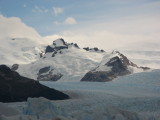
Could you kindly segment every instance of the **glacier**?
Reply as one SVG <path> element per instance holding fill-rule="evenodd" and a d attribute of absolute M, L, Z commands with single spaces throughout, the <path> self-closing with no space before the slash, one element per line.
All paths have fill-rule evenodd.
<path fill-rule="evenodd" d="M 1 103 L 0 105 L 6 106 L 8 110 L 9 108 L 18 112 L 16 112 L 10 116 L 4 114 L 0 116 L 1 120 L 160 120 L 160 78 L 160 70 L 150 70 L 152 71 L 137 73 L 133 74 L 116 78 L 114 81 L 108 82 L 104 82 L 98 83 L 100 82 L 49 82 L 43 81 L 41 83 L 49 87 L 57 89 L 62 91 L 70 95 L 72 99 L 59 101 L 51 101 L 44 98 L 28 98 L 27 102 L 17 103 Z"/>

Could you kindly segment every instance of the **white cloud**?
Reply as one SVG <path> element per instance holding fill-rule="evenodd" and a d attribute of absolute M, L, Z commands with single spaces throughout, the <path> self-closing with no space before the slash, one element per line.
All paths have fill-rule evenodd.
<path fill-rule="evenodd" d="M 52 22 L 56 25 L 68 25 L 77 24 L 77 20 L 76 22 L 75 18 L 71 17 L 66 18 L 63 22 L 56 21 Z"/>
<path fill-rule="evenodd" d="M 67 19 L 63 22 L 66 24 L 77 24 L 77 20 L 76 22 L 75 18 L 71 17 L 67 17 L 69 18 L 65 18 Z"/>
<path fill-rule="evenodd" d="M 104 22 L 95 23 L 95 21 L 90 21 L 84 24 L 80 24 L 75 28 L 73 30 L 63 31 L 61 32 L 56 34 L 56 36 L 60 36 L 70 42 L 75 42 L 79 44 L 80 46 L 85 47 L 85 46 L 98 47 L 106 50 L 121 49 L 142 50 L 160 50 L 160 26 L 159 22 L 160 20 L 160 16 L 150 15 L 137 15 L 135 16 L 130 16 L 121 18 L 121 19 Z M 55 39 L 55 34 L 54 37 Z"/>
<path fill-rule="evenodd" d="M 114 50 L 112 49 L 124 50 L 128 49 L 129 50 L 160 50 L 160 42 L 155 40 L 156 39 L 160 39 L 154 36 L 146 35 L 142 35 L 124 34 L 116 33 L 105 30 L 87 30 L 89 29 L 82 31 L 64 31 L 64 32 L 45 37 L 49 42 L 58 38 L 64 38 L 66 41 L 71 42 L 79 43 L 77 44 L 81 46 L 79 47 L 98 47 L 107 51 Z"/>
<path fill-rule="evenodd" d="M 28 26 L 22 22 L 20 18 L 16 17 L 6 17 L 2 15 L 0 15 L 0 54 L 0 63 L 5 64 L 16 64 L 14 63 L 22 64 L 26 64 L 31 62 L 37 59 L 38 56 L 35 56 L 35 54 L 38 54 L 41 50 L 39 49 L 41 45 L 45 43 L 42 38 L 33 28 Z"/>
<path fill-rule="evenodd" d="M 35 6 L 34 5 L 34 9 L 31 10 L 35 13 L 45 13 L 49 12 L 49 10 L 43 7 Z"/>
<path fill-rule="evenodd" d="M 41 39 L 41 37 L 36 30 L 31 27 L 28 26 L 22 22 L 20 18 L 16 17 L 8 17 L 10 18 L 5 17 L 2 15 L 0 15 L 0 39 L 3 38 L 7 38 L 5 37 L 12 38 L 24 38 L 33 39 L 38 42 L 40 42 L 37 40 Z"/>
<path fill-rule="evenodd" d="M 59 14 L 62 14 L 64 12 L 63 8 L 57 7 L 53 7 L 53 11 L 56 16 Z"/>

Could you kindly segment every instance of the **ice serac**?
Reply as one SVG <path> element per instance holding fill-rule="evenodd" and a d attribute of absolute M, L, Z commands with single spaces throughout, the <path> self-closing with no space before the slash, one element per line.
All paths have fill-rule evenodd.
<path fill-rule="evenodd" d="M 118 76 L 121 76 L 137 72 L 141 71 L 140 72 L 150 69 L 151 68 L 145 67 L 140 67 L 135 64 L 129 60 L 126 56 L 122 54 L 118 51 L 113 51 L 110 55 L 106 55 L 103 59 L 100 65 L 96 68 L 92 70 L 85 74 L 85 76 L 80 80 L 83 81 L 89 81 L 104 82 L 112 80 Z"/>
<path fill-rule="evenodd" d="M 61 92 L 54 89 L 49 88 L 45 86 L 34 80 L 24 77 L 20 76 L 17 72 L 13 71 L 8 67 L 4 65 L 0 65 L 0 102 L 17 102 L 26 101 L 28 97 L 44 97 L 51 100 L 59 100 L 68 99 L 69 97 L 69 96 Z"/>

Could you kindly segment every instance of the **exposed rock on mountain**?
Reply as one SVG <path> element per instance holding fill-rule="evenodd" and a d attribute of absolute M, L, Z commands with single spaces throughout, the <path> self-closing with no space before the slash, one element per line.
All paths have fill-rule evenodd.
<path fill-rule="evenodd" d="M 101 53 L 105 52 L 102 48 L 101 50 L 96 47 L 92 48 L 86 47 L 82 49 L 84 49 L 84 50 L 88 51 L 99 52 L 103 52 Z"/>
<path fill-rule="evenodd" d="M 73 43 L 68 43 L 64 41 L 65 40 L 61 38 L 59 39 L 58 39 L 52 42 L 54 43 L 52 45 L 48 45 L 46 48 L 45 53 L 46 53 L 54 52 L 54 56 L 57 52 L 58 51 L 64 49 L 68 49 L 70 47 L 80 48 L 79 47 L 75 42 L 75 44 Z"/>
<path fill-rule="evenodd" d="M 60 73 L 53 74 L 53 68 L 52 70 L 50 66 L 46 66 L 48 67 L 41 68 L 39 71 L 37 79 L 39 81 L 56 81 L 60 79 L 63 75 Z"/>
<path fill-rule="evenodd" d="M 18 69 L 19 65 L 17 64 L 13 64 L 11 68 L 11 70 L 16 71 Z"/>
<path fill-rule="evenodd" d="M 68 99 L 69 97 L 69 96 L 63 93 L 56 90 L 52 89 L 40 84 L 40 83 L 34 80 L 24 77 L 20 76 L 17 72 L 11 70 L 11 69 L 4 65 L 0 65 L 0 102 L 17 102 L 26 101 L 28 97 L 44 97 L 51 100 L 59 100 Z"/>
<path fill-rule="evenodd" d="M 119 52 L 117 51 L 113 51 L 115 52 L 112 52 L 110 56 L 105 56 L 101 63 L 98 67 L 93 70 L 88 72 L 81 80 L 82 81 L 91 81 L 104 82 L 109 81 L 117 77 L 118 76 L 120 76 L 130 74 L 138 70 L 138 71 L 142 71 L 150 69 L 151 68 L 145 67 L 139 67 L 135 64 L 129 60 L 128 59 L 128 58 Z"/>
<path fill-rule="evenodd" d="M 65 42 L 62 38 L 60 39 L 54 40 L 52 44 L 46 47 L 45 54 L 38 60 L 29 64 L 21 64 L 16 71 L 20 73 L 22 75 L 29 78 L 38 80 L 39 81 L 80 81 L 83 76 L 90 70 L 96 67 L 100 62 L 103 57 L 106 53 L 107 52 L 97 52 L 95 51 L 89 52 L 85 50 L 80 48 L 76 43 L 69 43 Z"/>

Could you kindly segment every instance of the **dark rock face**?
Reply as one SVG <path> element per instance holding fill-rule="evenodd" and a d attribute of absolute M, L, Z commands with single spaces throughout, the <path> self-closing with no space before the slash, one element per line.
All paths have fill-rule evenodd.
<path fill-rule="evenodd" d="M 68 49 L 68 46 L 62 46 L 54 47 L 54 48 L 48 45 L 46 48 L 45 53 L 49 53 L 54 52 L 54 56 L 57 52 L 58 51 L 64 49 Z"/>
<path fill-rule="evenodd" d="M 63 45 L 61 46 L 55 46 L 57 45 L 53 40 L 53 46 L 52 47 L 48 45 L 46 48 L 45 53 L 47 53 L 54 52 L 54 56 L 53 54 L 54 57 L 57 52 L 58 51 L 64 49 L 68 49 L 68 45 L 67 44 L 64 40 L 65 39 L 60 38 L 62 39 L 59 39 L 60 43 L 61 41 Z"/>
<path fill-rule="evenodd" d="M 110 66 L 108 67 L 112 67 L 112 69 L 111 69 L 114 74 L 123 75 L 124 74 L 128 74 L 129 72 L 127 69 L 127 65 L 126 64 L 122 62 L 120 58 L 116 56 L 116 57 L 111 58 L 105 65 Z"/>
<path fill-rule="evenodd" d="M 60 47 L 55 47 L 56 51 L 64 49 L 68 49 L 68 46 L 58 46 Z"/>
<path fill-rule="evenodd" d="M 63 75 L 60 73 L 54 74 L 51 72 L 47 73 L 49 74 L 41 75 L 42 74 L 38 75 L 37 80 L 40 81 L 56 81 L 60 79 Z"/>
<path fill-rule="evenodd" d="M 34 80 L 24 77 L 20 76 L 17 72 L 11 70 L 11 69 L 4 65 L 0 65 L 0 102 L 19 102 L 26 101 L 28 97 L 44 97 L 51 100 L 59 100 L 68 99 L 69 97 L 69 96 L 65 94 L 54 89 L 52 89 L 40 84 L 40 83 Z"/>
<path fill-rule="evenodd" d="M 84 50 L 89 51 L 90 50 L 89 47 L 85 47 L 87 48 L 83 48 Z"/>
<path fill-rule="evenodd" d="M 56 57 L 55 56 L 57 53 L 57 51 L 55 51 L 54 53 L 53 51 L 52 57 Z"/>
<path fill-rule="evenodd" d="M 11 70 L 16 71 L 18 69 L 19 65 L 17 64 L 13 64 L 11 68 Z"/>
<path fill-rule="evenodd" d="M 78 49 L 80 49 L 78 45 L 75 43 L 68 43 L 63 40 L 65 39 L 60 38 L 62 39 L 59 39 L 55 41 L 52 42 L 54 43 L 50 46 L 49 44 L 46 48 L 45 51 L 45 53 L 52 53 L 53 51 L 52 57 L 55 57 L 57 53 L 63 54 L 62 53 L 62 51 L 60 50 L 66 49 L 70 49 L 68 48 L 72 46 Z M 58 52 L 59 51 L 61 52 Z"/>
<path fill-rule="evenodd" d="M 56 50 L 48 45 L 46 48 L 45 53 L 52 52 Z"/>
<path fill-rule="evenodd" d="M 145 70 L 149 70 L 151 68 L 147 67 L 144 67 L 140 66 L 139 68 L 143 69 L 145 72 Z"/>
<path fill-rule="evenodd" d="M 89 81 L 102 82 L 106 82 L 112 80 L 118 76 L 122 76 L 124 75 L 131 74 L 131 71 L 129 71 L 128 66 L 135 67 L 143 70 L 147 70 L 151 68 L 145 67 L 139 67 L 135 64 L 132 62 L 128 60 L 128 58 L 119 52 L 118 51 L 114 51 L 121 57 L 116 56 L 110 59 L 105 65 L 106 66 L 111 68 L 111 70 L 107 71 L 98 71 L 95 69 L 91 71 L 90 71 L 87 73 L 86 74 L 81 80 L 82 81 Z"/>
<path fill-rule="evenodd" d="M 48 66 L 40 69 L 38 74 L 40 74 L 48 72 L 50 70 L 50 66 Z"/>
<path fill-rule="evenodd" d="M 51 67 L 49 66 L 42 68 L 39 70 L 37 80 L 40 81 L 56 81 L 60 79 L 63 75 L 61 73 L 53 74 L 53 69 L 49 68 Z"/>
<path fill-rule="evenodd" d="M 74 46 L 79 49 L 80 48 L 75 42 Z"/>
<path fill-rule="evenodd" d="M 102 52 L 102 53 L 106 51 L 102 50 L 101 50 L 96 47 L 92 48 L 86 47 L 82 49 L 85 49 L 83 50 L 89 51 Z"/>
<path fill-rule="evenodd" d="M 111 81 L 115 76 L 113 72 L 99 71 L 93 71 L 95 72 L 91 71 L 87 73 L 81 80 L 82 81 L 97 82 L 104 82 Z"/>
<path fill-rule="evenodd" d="M 99 51 L 99 49 L 95 47 L 96 48 L 92 48 L 96 51 Z"/>

